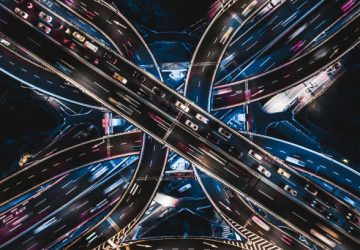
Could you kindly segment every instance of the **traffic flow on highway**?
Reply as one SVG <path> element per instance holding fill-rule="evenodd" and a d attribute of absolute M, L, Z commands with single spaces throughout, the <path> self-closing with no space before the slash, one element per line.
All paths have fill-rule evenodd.
<path fill-rule="evenodd" d="M 82 216 L 89 221 L 101 212 L 107 211 L 106 217 L 84 231 L 81 236 L 68 246 L 72 249 L 85 249 L 102 243 L 113 237 L 108 243 L 114 247 L 138 221 L 154 196 L 162 176 L 169 149 L 181 156 L 229 189 L 231 194 L 236 193 L 240 196 L 234 199 L 247 214 L 244 218 L 241 211 L 230 208 L 221 201 L 224 197 L 225 189 L 210 199 L 217 207 L 229 210 L 230 214 L 238 212 L 241 216 L 236 224 L 245 223 L 248 219 L 267 232 L 274 226 L 274 233 L 264 238 L 280 237 L 282 242 L 293 243 L 294 236 L 288 238 L 278 224 L 269 226 L 244 205 L 245 199 L 280 221 L 321 248 L 355 249 L 359 246 L 360 224 L 357 208 L 348 204 L 326 191 L 291 167 L 295 163 L 288 158 L 284 161 L 268 152 L 209 113 L 209 111 L 230 108 L 266 97 L 304 81 L 337 61 L 357 45 L 360 40 L 360 18 L 358 13 L 354 13 L 346 24 L 312 49 L 281 66 L 242 81 L 214 87 L 212 106 L 206 101 L 211 94 L 211 85 L 215 78 L 215 73 L 235 31 L 243 27 L 254 28 L 286 5 L 288 1 L 235 1 L 225 16 L 218 15 L 219 22 L 209 28 L 215 31 L 222 27 L 221 39 L 216 38 L 214 43 L 219 47 L 213 57 L 214 68 L 208 69 L 210 80 L 200 99 L 191 92 L 192 82 L 199 79 L 190 76 L 202 68 L 192 69 L 185 84 L 185 98 L 164 84 L 152 54 L 142 51 L 151 70 L 146 71 L 133 63 L 143 60 L 129 50 L 132 45 L 109 35 L 113 30 L 113 25 L 122 26 L 116 17 L 110 26 L 106 16 L 117 11 L 106 5 L 101 14 L 88 10 L 98 7 L 99 2 L 95 1 L 88 5 L 71 1 L 54 1 L 58 6 L 90 20 L 89 24 L 114 44 L 113 48 L 84 30 L 49 5 L 48 1 L 22 1 L 0 0 L 0 46 L 8 53 L 18 53 L 13 47 L 28 54 L 46 70 L 69 83 L 107 109 L 121 116 L 147 134 L 136 131 L 96 139 L 47 156 L 0 181 L 0 204 L 4 204 L 56 178 L 67 178 L 69 171 L 76 171 L 86 164 L 142 153 L 133 178 L 122 173 L 120 177 L 114 173 L 95 185 L 94 190 L 106 190 L 107 186 L 128 185 L 125 192 L 87 192 L 83 183 L 84 193 L 80 201 L 88 201 L 81 215 L 67 214 L 65 206 L 61 215 L 52 217 L 43 225 L 32 231 L 40 221 L 30 227 L 18 221 L 32 222 L 34 214 L 28 214 L 11 224 L 18 217 L 4 213 L 1 217 L 5 226 L 0 229 L 10 233 L 0 239 L 3 246 L 13 249 L 20 244 L 32 248 L 39 244 L 46 249 L 59 242 L 66 243 L 69 235 L 82 225 L 82 221 L 69 220 L 74 216 Z M 60 226 L 56 232 L 69 232 L 62 238 L 55 235 L 48 241 L 33 235 L 55 224 Z M 356 5 L 356 1 L 336 3 L 333 7 L 346 12 Z M 193 65 L 204 63 L 199 45 L 193 58 Z M 215 248 L 217 243 L 194 241 L 194 244 L 205 244 Z M 298 11 L 305 7 L 306 1 L 302 4 L 292 1 Z M 153 245 L 158 243 L 149 241 L 137 244 Z M 297 240 L 296 244 L 299 249 L 305 245 Z M 240 7 L 242 20 L 235 13 Z M 140 36 L 129 31 L 132 38 Z M 204 39 L 212 35 L 205 32 Z M 222 24 L 230 21 L 230 27 Z M 33 63 L 24 60 L 24 65 Z M 250 52 L 249 58 L 257 52 Z"/>

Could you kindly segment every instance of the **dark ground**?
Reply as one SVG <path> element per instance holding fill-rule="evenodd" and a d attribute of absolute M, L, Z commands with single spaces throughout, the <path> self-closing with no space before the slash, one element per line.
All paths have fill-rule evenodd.
<path fill-rule="evenodd" d="M 19 83 L 4 75 L 0 75 L 0 115 L 1 119 L 0 134 L 0 157 L 1 161 L 0 176 L 16 169 L 20 156 L 26 152 L 35 153 L 50 142 L 50 137 L 55 131 L 57 127 L 61 122 L 61 118 L 51 106 L 46 101 L 41 99 L 29 89 L 21 88 Z"/>
<path fill-rule="evenodd" d="M 130 21 L 134 21 L 141 25 L 145 26 L 148 28 L 158 31 L 181 31 L 197 21 L 201 18 L 207 15 L 210 5 L 216 0 L 115 0 L 113 1 L 121 11 Z"/>

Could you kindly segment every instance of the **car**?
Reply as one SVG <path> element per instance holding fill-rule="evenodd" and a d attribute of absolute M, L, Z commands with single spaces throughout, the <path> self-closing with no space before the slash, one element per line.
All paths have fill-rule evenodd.
<path fill-rule="evenodd" d="M 76 39 L 81 42 L 84 42 L 85 41 L 85 37 L 79 33 L 75 31 L 72 33 L 72 36 Z"/>
<path fill-rule="evenodd" d="M 98 48 L 97 46 L 88 41 L 87 40 L 84 44 L 84 46 L 93 51 L 93 52 L 97 52 Z"/>
<path fill-rule="evenodd" d="M 261 161 L 263 157 L 260 155 L 256 153 L 252 150 L 249 150 L 248 154 L 254 157 L 256 160 Z"/>
<path fill-rule="evenodd" d="M 198 129 L 198 125 L 197 125 L 191 121 L 190 120 L 186 120 L 185 123 L 186 125 L 195 131 L 199 130 Z"/>
<path fill-rule="evenodd" d="M 39 22 L 37 26 L 37 27 L 43 31 L 44 33 L 49 34 L 51 32 L 51 28 L 40 22 Z"/>
<path fill-rule="evenodd" d="M 0 43 L 6 46 L 9 46 L 10 44 L 10 42 L 5 39 L 1 38 L 0 41 Z"/>
<path fill-rule="evenodd" d="M 279 168 L 277 172 L 278 173 L 287 179 L 289 179 L 291 175 L 283 169 L 281 168 Z"/>
<path fill-rule="evenodd" d="M 209 119 L 204 116 L 203 115 L 198 113 L 197 115 L 196 113 L 196 118 L 205 124 L 208 124 L 209 120 Z"/>
<path fill-rule="evenodd" d="M 218 130 L 218 132 L 224 136 L 225 137 L 229 139 L 231 138 L 231 133 L 230 133 L 227 131 L 222 127 L 221 126 Z"/>
<path fill-rule="evenodd" d="M 42 11 L 39 13 L 39 17 L 46 22 L 49 23 L 53 20 L 52 16 L 46 14 Z"/>
<path fill-rule="evenodd" d="M 285 191 L 289 192 L 292 196 L 296 196 L 297 195 L 297 191 L 291 188 L 290 186 L 286 185 L 285 184 L 284 189 Z"/>
<path fill-rule="evenodd" d="M 175 106 L 185 112 L 189 112 L 189 107 L 182 103 L 183 102 L 177 101 L 176 100 Z"/>
<path fill-rule="evenodd" d="M 157 95 L 163 97 L 165 97 L 165 93 L 157 88 L 155 85 L 152 89 L 152 92 Z"/>
<path fill-rule="evenodd" d="M 314 188 L 309 185 L 311 184 L 306 184 L 305 186 L 305 190 L 307 190 L 307 191 L 315 196 L 318 194 L 318 191 L 314 189 Z"/>
<path fill-rule="evenodd" d="M 29 14 L 17 7 L 14 9 L 15 13 L 16 13 L 22 17 L 22 18 L 27 19 L 28 15 Z"/>
<path fill-rule="evenodd" d="M 264 166 L 259 165 L 257 169 L 258 171 L 267 177 L 270 177 L 271 175 L 271 174 L 268 170 L 263 167 Z"/>
<path fill-rule="evenodd" d="M 113 78 L 122 83 L 125 84 L 127 83 L 127 79 L 122 76 L 119 74 L 115 72 L 114 71 Z"/>

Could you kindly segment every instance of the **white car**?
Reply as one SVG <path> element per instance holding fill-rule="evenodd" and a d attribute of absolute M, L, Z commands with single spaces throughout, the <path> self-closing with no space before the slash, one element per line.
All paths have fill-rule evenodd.
<path fill-rule="evenodd" d="M 16 12 L 14 13 L 16 13 L 22 17 L 22 18 L 27 19 L 28 15 L 26 12 L 21 10 L 20 8 L 16 7 L 14 11 Z"/>
<path fill-rule="evenodd" d="M 256 153 L 252 150 L 249 150 L 248 154 L 254 157 L 256 160 L 261 161 L 263 157 L 260 155 Z"/>
<path fill-rule="evenodd" d="M 186 125 L 195 131 L 199 130 L 198 129 L 198 125 L 197 125 L 189 120 L 186 120 L 185 123 Z"/>
<path fill-rule="evenodd" d="M 315 196 L 318 194 L 318 191 L 316 190 L 308 184 L 305 185 L 305 190 L 307 190 L 307 191 Z"/>
<path fill-rule="evenodd" d="M 94 52 L 96 52 L 98 49 L 98 47 L 90 42 L 88 41 L 87 40 L 84 44 L 84 46 L 93 51 Z"/>
<path fill-rule="evenodd" d="M 209 119 L 198 113 L 197 115 L 196 113 L 196 118 L 205 124 L 208 124 L 209 120 Z"/>
<path fill-rule="evenodd" d="M 258 171 L 264 175 L 269 178 L 271 175 L 271 174 L 268 170 L 263 167 L 264 166 L 259 165 L 257 169 Z"/>
<path fill-rule="evenodd" d="M 285 191 L 289 192 L 292 196 L 296 196 L 297 195 L 297 191 L 291 188 L 290 186 L 286 185 L 285 184 L 284 189 Z"/>
<path fill-rule="evenodd" d="M 184 112 L 188 112 L 189 111 L 189 107 L 188 107 L 184 104 L 179 101 L 176 101 L 175 106 L 184 111 Z"/>
<path fill-rule="evenodd" d="M 5 39 L 1 38 L 3 39 L 0 39 L 0 43 L 6 45 L 4 46 L 9 46 L 10 44 L 10 42 Z"/>
<path fill-rule="evenodd" d="M 291 175 L 283 169 L 281 168 L 279 168 L 277 172 L 281 175 L 287 179 L 289 179 Z"/>

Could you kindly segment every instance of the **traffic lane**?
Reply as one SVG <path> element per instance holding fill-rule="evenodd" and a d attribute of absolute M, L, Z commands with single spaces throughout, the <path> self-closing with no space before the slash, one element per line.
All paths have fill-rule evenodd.
<path fill-rule="evenodd" d="M 3 204 L 53 179 L 76 169 L 88 163 L 106 159 L 140 153 L 141 141 L 141 132 L 132 132 L 95 140 L 66 149 L 39 161 L 0 181 L 0 189 L 2 193 L 1 204 Z"/>
<path fill-rule="evenodd" d="M 185 91 L 187 99 L 188 98 L 194 101 L 195 104 L 200 106 L 206 109 L 208 108 L 209 100 L 209 96 L 205 94 L 204 89 L 206 88 L 210 88 L 210 86 L 209 79 L 208 79 L 203 76 L 207 76 L 213 72 L 216 68 L 216 67 L 215 63 L 211 64 L 203 63 L 203 65 L 193 65 L 191 68 L 191 75 L 189 79 L 190 79 L 185 86 L 186 91 Z M 207 87 L 205 87 L 201 85 L 205 85 Z"/>
<path fill-rule="evenodd" d="M 57 185 L 52 185 L 48 188 L 43 190 L 26 200 L 19 204 L 15 207 L 2 213 L 0 218 L 5 219 L 0 222 L 0 230 L 11 230 L 6 232 L 1 233 L 5 237 L 7 234 L 13 232 L 12 227 L 17 227 L 19 224 L 14 222 L 21 217 L 26 216 L 26 219 L 20 220 L 23 227 L 25 221 L 31 218 L 31 216 L 35 216 L 34 214 L 30 215 L 26 214 L 30 211 L 35 211 L 33 210 L 41 211 L 44 209 L 48 214 L 49 208 L 53 209 L 53 208 L 63 204 L 63 199 L 61 202 L 62 204 L 59 204 L 59 194 L 61 198 L 61 196 L 66 194 L 66 199 L 71 200 L 76 194 L 73 192 L 66 193 L 73 187 L 73 183 L 78 182 L 86 188 L 88 188 L 87 183 L 89 187 L 96 178 L 92 177 L 94 173 L 90 173 L 90 169 L 95 172 L 102 168 L 106 168 L 108 165 L 100 163 L 95 166 L 91 166 L 85 169 L 85 168 L 76 171 L 70 175 L 66 175 L 56 181 Z M 81 193 L 81 189 L 78 188 L 77 191 Z M 11 218 L 9 217 L 14 217 L 8 221 L 6 218 Z M 10 226 L 9 223 L 13 223 Z M 53 197 L 56 199 L 51 199 Z"/>
<path fill-rule="evenodd" d="M 86 89 L 89 93 L 88 94 L 96 98 L 104 99 L 110 95 L 103 92 L 111 92 L 106 88 L 110 88 L 106 84 L 110 85 L 114 88 L 113 84 L 108 81 L 113 78 L 111 78 L 103 75 L 99 76 L 100 72 L 93 71 L 88 73 L 88 78 L 87 76 L 86 80 L 81 72 L 85 72 L 89 71 L 87 65 L 81 64 L 77 61 L 72 60 L 72 56 L 66 54 L 63 55 L 63 60 L 70 62 L 76 66 L 75 70 L 72 74 L 72 78 L 84 85 L 86 85 Z M 149 131 L 150 125 L 147 123 L 146 128 L 142 128 L 151 134 L 158 137 L 163 135 L 159 134 L 159 128 L 155 132 L 152 127 Z M 43 59 L 50 62 L 54 63 L 59 58 L 53 58 L 48 54 L 42 54 Z M 104 105 L 110 107 L 120 113 L 124 115 L 124 112 L 114 107 L 114 102 L 111 107 L 111 105 L 109 102 L 101 101 Z M 133 65 L 125 61 L 122 61 L 123 65 L 128 67 L 130 72 L 134 71 L 133 70 Z M 42 47 L 46 47 L 47 43 L 37 38 L 36 44 L 38 47 L 40 43 Z M 37 52 L 34 53 L 41 54 L 35 48 L 37 47 L 32 44 L 28 44 L 26 48 L 32 48 L 30 49 Z M 98 86 L 98 84 L 93 85 L 95 78 L 99 82 L 104 83 L 105 86 Z M 140 123 L 145 121 L 143 116 L 141 120 L 139 117 L 136 117 L 137 124 L 142 124 Z M 34 42 L 34 36 L 36 35 L 41 36 L 38 34 L 30 31 L 28 33 L 33 33 L 31 38 Z M 178 98 L 182 100 L 183 98 L 176 96 L 176 93 L 168 89 L 168 91 Z M 19 36 L 17 40 L 21 41 L 21 35 L 13 34 L 14 37 Z M 148 105 L 152 108 L 156 108 L 146 102 L 146 108 Z M 122 109 L 126 109 L 126 105 L 122 105 Z M 93 92 L 98 93 L 102 93 L 94 96 Z M 134 118 L 130 119 L 127 115 L 127 118 L 134 122 Z M 150 77 L 153 81 L 151 82 L 156 82 L 156 80 Z M 164 86 L 158 87 L 161 88 L 166 89 Z M 166 128 L 163 130 L 168 131 L 169 128 Z M 25 26 L 26 27 L 29 31 L 30 27 Z M 11 29 L 6 32 L 11 33 Z M 153 124 L 156 128 L 157 123 Z M 59 55 L 62 53 L 54 53 Z M 111 96 L 114 93 L 110 93 Z M 154 132 L 151 133 L 151 129 Z M 81 59 L 80 61 L 84 63 Z M 123 87 L 122 90 L 125 91 Z M 58 49 L 61 51 L 61 49 L 57 48 Z M 133 93 L 129 93 L 130 95 Z M 136 96 L 133 97 L 136 98 Z"/>
<path fill-rule="evenodd" d="M 255 12 L 261 8 L 259 7 L 268 1 L 265 0 L 255 1 L 255 5 L 253 5 L 254 1 L 247 0 L 249 1 L 236 2 L 231 5 L 225 12 L 221 13 L 216 17 L 202 37 L 201 40 L 196 49 L 191 62 L 189 71 L 186 80 L 184 93 L 189 99 L 194 101 L 197 104 L 203 107 L 208 104 L 210 95 L 206 94 L 213 76 L 213 73 L 217 68 L 216 64 L 220 62 L 220 58 L 228 44 L 229 40 L 235 32 L 237 30 L 251 18 L 244 17 L 243 21 L 236 13 L 242 13 L 246 8 L 250 7 L 248 15 L 252 17 Z"/>
<path fill-rule="evenodd" d="M 120 172 L 116 172 L 111 176 L 104 180 L 98 185 L 94 189 L 90 188 L 90 190 L 79 199 L 74 202 L 67 203 L 64 207 L 60 209 L 54 214 L 44 218 L 41 218 L 41 222 L 33 225 L 28 229 L 26 233 L 22 234 L 13 241 L 3 245 L 4 246 L 10 249 L 16 249 L 16 247 L 21 246 L 27 249 L 32 247 L 36 249 L 42 249 L 47 248 L 60 237 L 99 215 L 103 211 L 110 207 L 121 198 L 123 193 L 126 188 L 135 169 L 132 168 L 133 171 L 126 169 L 125 173 Z M 47 225 L 45 221 L 50 221 L 55 216 L 56 221 L 44 227 L 43 225 Z M 106 190 L 113 186 L 117 186 L 114 190 L 108 191 Z"/>
<path fill-rule="evenodd" d="M 213 110 L 218 110 L 237 106 L 243 104 L 247 93 L 248 95 L 247 101 L 255 101 L 283 90 L 309 78 L 315 74 L 320 70 L 334 62 L 341 56 L 347 52 L 359 42 L 359 35 L 360 16 L 358 15 L 339 31 L 319 46 L 293 61 L 292 62 L 263 74 L 257 75 L 256 77 L 235 83 L 219 86 L 214 88 Z M 248 93 L 243 92 L 245 81 L 249 85 Z M 220 95 L 218 92 L 231 87 L 231 91 Z"/>
<path fill-rule="evenodd" d="M 109 168 L 105 165 L 98 164 L 96 167 L 91 166 L 82 171 L 78 171 L 74 174 L 68 176 L 59 182 L 58 185 L 53 186 L 45 191 L 4 214 L 3 216 L 10 216 L 14 217 L 5 224 L 1 224 L 1 230 L 2 237 L 0 241 L 1 245 L 8 241 L 14 237 L 27 232 L 42 220 L 64 208 L 64 200 L 67 207 L 70 201 L 70 203 L 78 199 L 87 192 L 94 188 L 98 183 L 111 174 L 113 175 L 115 171 L 119 171 L 126 177 L 134 172 L 130 169 L 121 168 L 117 170 L 114 169 L 102 174 L 101 176 L 95 176 L 102 170 L 100 169 Z M 121 184 L 126 183 L 124 179 Z"/>
<path fill-rule="evenodd" d="M 74 145 L 82 143 L 88 141 L 93 140 L 98 138 L 98 133 L 95 127 L 91 125 L 87 124 L 77 124 L 66 129 L 49 144 L 39 152 L 30 159 L 30 161 L 25 165 L 29 165 L 37 160 L 41 159 L 56 153 L 59 151 L 69 147 L 69 145 Z"/>
<path fill-rule="evenodd" d="M 10 72 L 21 80 L 21 82 L 26 84 L 46 94 L 63 100 L 82 105 L 93 108 L 99 108 L 99 104 L 84 94 L 76 88 L 68 84 L 62 79 L 41 67 L 29 62 L 19 55 L 14 54 L 16 53 L 9 52 L 1 43 L 0 48 L 0 56 L 1 60 L 0 61 L 1 71 L 5 73 Z"/>
<path fill-rule="evenodd" d="M 132 229 L 132 228 L 141 217 L 147 208 L 153 197 L 157 191 L 157 188 L 162 178 L 163 172 L 167 163 L 168 149 L 164 149 L 163 146 L 147 135 L 143 135 L 146 137 L 143 149 L 142 157 L 140 159 L 134 182 L 128 189 L 125 195 L 124 201 L 116 206 L 107 217 L 108 219 L 103 221 L 87 232 L 80 238 L 70 244 L 69 249 L 83 249 L 96 246 L 107 241 L 110 237 L 119 239 L 123 235 Z M 96 235 L 92 235 L 94 231 Z"/>

